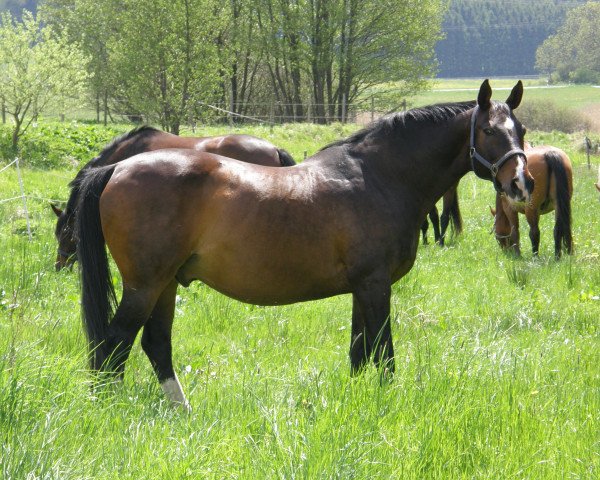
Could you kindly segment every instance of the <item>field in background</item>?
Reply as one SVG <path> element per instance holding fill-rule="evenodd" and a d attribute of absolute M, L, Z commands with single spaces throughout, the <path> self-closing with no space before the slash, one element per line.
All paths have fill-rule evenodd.
<path fill-rule="evenodd" d="M 197 282 L 188 289 L 180 289 L 174 329 L 174 362 L 195 412 L 189 416 L 168 408 L 138 342 L 128 365 L 124 384 L 92 396 L 80 319 L 77 272 L 53 272 L 55 219 L 46 200 L 66 199 L 75 166 L 47 171 L 23 170 L 34 238 L 27 240 L 24 208 L 19 201 L 0 202 L 0 443 L 0 469 L 2 478 L 110 479 L 183 478 L 346 478 L 369 479 L 410 478 L 598 478 L 600 466 L 600 343 L 598 338 L 600 313 L 600 203 L 594 186 L 598 157 L 590 171 L 579 148 L 582 135 L 532 133 L 534 141 L 564 147 L 576 165 L 573 210 L 575 256 L 553 260 L 553 215 L 542 216 L 540 258 L 532 258 L 526 227 L 521 228 L 523 260 L 502 254 L 490 232 L 493 222 L 487 207 L 494 204 L 493 185 L 468 174 L 458 188 L 466 231 L 446 248 L 420 246 L 414 269 L 393 287 L 392 313 L 397 373 L 392 383 L 381 385 L 373 368 L 356 378 L 349 377 L 349 355 L 351 297 L 345 296 L 281 307 L 256 307 L 233 301 Z M 285 126 L 236 129 L 264 137 L 289 150 L 298 159 L 351 132 L 356 126 Z M 13 168 L 0 173 L 0 199 L 18 196 L 20 187 Z M 223 133 L 223 127 L 204 128 L 198 134 Z"/>
<path fill-rule="evenodd" d="M 600 134 L 600 87 L 589 85 L 547 85 L 546 79 L 524 79 L 525 92 L 523 99 L 523 106 L 537 102 L 553 104 L 559 111 L 563 109 L 572 110 L 584 114 L 590 120 L 594 134 Z M 475 100 L 483 78 L 481 79 L 438 79 L 433 82 L 432 89 L 414 96 L 407 99 L 407 107 L 412 108 L 439 103 L 470 100 Z M 492 99 L 505 100 L 518 79 L 497 79 L 491 78 L 490 83 L 494 92 Z M 377 95 L 383 92 L 393 92 L 396 87 L 392 84 L 383 84 L 372 89 L 364 96 Z"/>

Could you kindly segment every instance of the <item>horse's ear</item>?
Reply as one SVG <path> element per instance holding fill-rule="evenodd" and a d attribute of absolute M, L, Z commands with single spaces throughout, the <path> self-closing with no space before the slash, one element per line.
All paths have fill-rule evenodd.
<path fill-rule="evenodd" d="M 60 217 L 62 215 L 63 211 L 64 210 L 62 210 L 53 204 L 51 202 L 50 205 L 53 211 L 57 217 Z"/>
<path fill-rule="evenodd" d="M 496 209 L 495 209 L 491 207 L 489 207 L 490 212 L 493 217 L 497 216 L 496 215 Z"/>
<path fill-rule="evenodd" d="M 513 110 L 517 108 L 520 104 L 523 96 L 523 84 L 521 80 L 519 80 L 512 90 L 506 102 L 509 107 Z"/>
<path fill-rule="evenodd" d="M 481 85 L 477 100 L 477 103 L 482 110 L 487 110 L 491 106 L 491 102 L 492 90 L 487 78 Z"/>

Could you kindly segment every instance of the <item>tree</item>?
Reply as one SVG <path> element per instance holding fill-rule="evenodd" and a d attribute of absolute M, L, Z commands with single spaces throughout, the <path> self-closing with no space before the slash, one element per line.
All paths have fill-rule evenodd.
<path fill-rule="evenodd" d="M 60 32 L 81 46 L 82 50 L 89 59 L 88 68 L 90 75 L 90 92 L 93 104 L 95 104 L 98 123 L 103 112 L 103 119 L 105 126 L 109 116 L 109 101 L 113 100 L 111 93 L 115 91 L 115 77 L 107 48 L 108 41 L 115 31 L 119 31 L 119 18 L 115 13 L 115 4 L 111 1 L 100 2 L 85 0 L 45 0 L 40 6 L 39 17 L 44 23 L 52 25 L 55 30 Z"/>
<path fill-rule="evenodd" d="M 86 69 L 87 58 L 82 54 L 77 44 L 70 43 L 64 35 L 58 35 L 51 27 L 43 27 L 30 12 L 24 11 L 21 21 L 17 21 L 8 13 L 3 13 L 0 18 L 0 96 L 7 113 L 13 118 L 12 146 L 16 153 L 19 140 L 37 116 L 50 107 L 64 108 L 68 103 L 74 101 L 83 94 L 88 76 Z"/>
<path fill-rule="evenodd" d="M 154 0 L 150 2 L 139 0 L 46 0 L 43 7 L 44 19 L 53 25 L 66 31 L 73 40 L 80 43 L 91 58 L 90 67 L 94 80 L 92 84 L 97 106 L 107 112 L 110 104 L 114 112 L 129 117 L 145 116 L 148 121 L 158 123 L 165 130 L 178 134 L 181 123 L 194 116 L 200 102 L 212 102 L 222 92 L 221 81 L 228 72 L 228 65 L 219 61 L 219 41 L 228 17 L 222 13 L 227 6 L 216 0 Z"/>
<path fill-rule="evenodd" d="M 343 118 L 344 108 L 366 89 L 381 82 L 393 81 L 398 82 L 404 94 L 423 88 L 425 78 L 431 76 L 435 68 L 433 47 L 441 35 L 440 28 L 446 2 L 439 0 L 406 1 L 388 0 L 259 0 L 255 3 L 259 13 L 259 25 L 274 93 L 287 117 L 303 118 L 302 99 L 310 94 L 318 122 Z"/>
<path fill-rule="evenodd" d="M 151 2 L 142 2 L 138 0 L 123 0 L 119 2 L 122 13 L 118 31 L 112 35 L 107 46 L 114 70 L 116 90 L 113 94 L 124 100 L 136 110 L 132 113 L 143 112 L 165 129 L 177 134 L 182 123 L 188 120 L 201 102 L 212 101 L 218 94 L 222 71 L 218 56 L 217 39 L 222 29 L 221 2 L 214 0 L 155 0 Z"/>
<path fill-rule="evenodd" d="M 565 22 L 559 29 L 557 33 L 546 40 L 539 48 L 536 53 L 536 68 L 541 72 L 549 74 L 555 74 L 562 80 L 600 81 L 600 37 L 597 30 L 600 23 L 600 2 L 589 2 L 584 5 L 573 9 L 568 12 Z"/>

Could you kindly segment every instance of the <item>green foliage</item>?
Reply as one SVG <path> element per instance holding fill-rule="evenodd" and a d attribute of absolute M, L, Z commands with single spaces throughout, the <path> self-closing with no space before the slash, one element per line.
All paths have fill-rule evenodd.
<path fill-rule="evenodd" d="M 539 48 L 536 54 L 536 68 L 541 72 L 557 75 L 560 80 L 568 80 L 585 83 L 598 80 L 600 74 L 600 40 L 598 36 L 598 26 L 600 22 L 600 2 L 587 2 L 586 4 L 569 11 L 565 21 L 556 34 L 547 39 Z"/>
<path fill-rule="evenodd" d="M 22 138 L 19 153 L 23 165 L 30 168 L 41 169 L 78 169 L 97 155 L 110 140 L 117 135 L 126 131 L 131 128 L 123 125 L 106 127 L 98 125 L 79 123 L 51 122 L 43 121 L 31 127 Z M 8 126 L 0 125 L 0 157 L 5 161 L 11 160 L 14 156 L 11 143 L 12 129 Z"/>
<path fill-rule="evenodd" d="M 0 63 L 3 67 L 0 71 L 0 98 L 8 114 L 13 118 L 13 128 L 11 138 L 12 149 L 16 152 L 19 139 L 38 115 L 51 106 L 64 108 L 79 98 L 83 92 L 84 84 L 88 77 L 85 71 L 86 59 L 81 53 L 77 44 L 70 43 L 65 36 L 58 35 L 49 27 L 41 25 L 30 12 L 24 12 L 22 21 L 17 21 L 6 12 L 1 15 L 0 38 Z"/>
<path fill-rule="evenodd" d="M 111 109 L 119 114 L 143 115 L 147 119 L 175 132 L 182 123 L 205 117 L 204 103 L 216 103 L 241 115 L 275 115 L 304 120 L 311 108 L 311 118 L 322 122 L 341 120 L 344 103 L 349 103 L 367 87 L 382 81 L 397 80 L 405 93 L 421 90 L 435 69 L 433 46 L 440 37 L 440 24 L 446 2 L 441 0 L 413 1 L 303 0 L 292 2 L 265 0 L 219 2 L 214 0 L 144 1 L 46 0 L 42 10 L 45 21 L 70 35 L 71 39 L 80 43 L 91 58 L 89 69 L 93 74 L 93 100 L 106 112 Z"/>

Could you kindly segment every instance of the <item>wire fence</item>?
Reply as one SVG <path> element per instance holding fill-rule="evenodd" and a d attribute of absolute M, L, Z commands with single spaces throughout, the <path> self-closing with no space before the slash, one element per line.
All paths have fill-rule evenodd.
<path fill-rule="evenodd" d="M 26 224 L 27 234 L 30 241 L 32 240 L 32 233 L 29 212 L 27 202 L 27 197 L 25 193 L 24 185 L 21 173 L 19 158 L 17 157 L 11 162 L 7 165 L 0 169 L 0 174 L 9 168 L 14 165 L 17 173 L 18 180 L 20 192 L 20 195 L 13 197 L 4 199 L 0 199 L 0 204 L 5 203 L 16 200 L 21 199 L 23 206 L 26 220 Z"/>
<path fill-rule="evenodd" d="M 338 122 L 365 125 L 392 111 L 402 111 L 407 109 L 407 104 L 404 99 L 395 109 L 385 110 L 367 102 L 355 103 L 334 107 L 328 104 L 274 103 L 242 103 L 232 104 L 199 102 L 183 123 L 191 125 L 200 124 L 240 124 L 249 123 L 271 125 L 279 125 L 289 123 L 308 123 L 329 124 Z M 94 109 L 75 109 L 65 113 L 43 113 L 44 118 L 62 121 L 80 120 L 101 122 L 104 118 L 104 112 L 97 113 Z M 147 114 L 122 111 L 110 109 L 106 117 L 109 123 L 121 120 L 133 123 L 150 123 L 150 118 Z"/>

